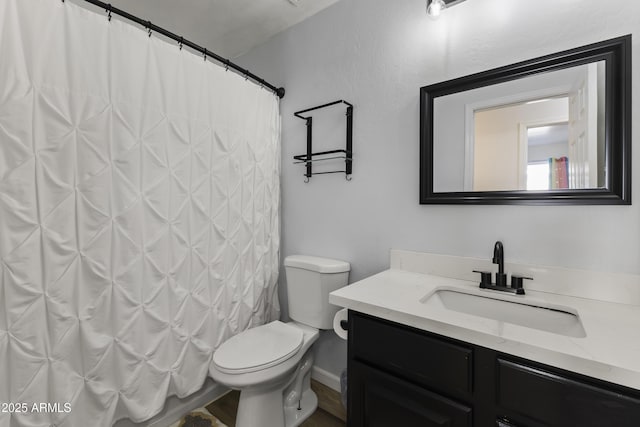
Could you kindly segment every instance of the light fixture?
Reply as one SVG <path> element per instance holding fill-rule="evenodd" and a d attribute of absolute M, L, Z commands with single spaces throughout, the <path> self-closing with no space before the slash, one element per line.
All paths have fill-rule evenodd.
<path fill-rule="evenodd" d="M 445 9 L 446 5 L 444 1 L 442 0 L 426 0 L 427 2 L 427 13 L 431 18 L 436 19 L 440 16 L 441 11 Z"/>
<path fill-rule="evenodd" d="M 427 13 L 431 18 L 436 19 L 438 18 L 444 9 L 449 8 L 457 4 L 458 4 L 463 2 L 467 0 L 426 0 L 427 9 Z"/>

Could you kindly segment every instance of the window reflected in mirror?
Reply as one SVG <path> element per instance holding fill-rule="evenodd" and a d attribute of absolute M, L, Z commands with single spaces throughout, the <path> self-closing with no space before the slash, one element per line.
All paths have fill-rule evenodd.
<path fill-rule="evenodd" d="M 525 164 L 526 168 L 523 172 L 526 176 L 526 190 L 534 191 L 576 188 L 575 183 L 569 184 L 569 121 L 557 123 L 551 123 L 535 126 L 526 126 L 526 151 L 527 156 Z M 568 98 L 561 98 L 564 104 L 568 103 Z"/>

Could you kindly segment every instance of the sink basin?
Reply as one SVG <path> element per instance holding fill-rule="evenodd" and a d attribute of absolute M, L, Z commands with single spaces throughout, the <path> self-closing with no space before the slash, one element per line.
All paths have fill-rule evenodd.
<path fill-rule="evenodd" d="M 558 306 L 541 302 L 532 302 L 520 297 L 503 297 L 496 295 L 489 291 L 479 291 L 475 293 L 458 289 L 440 288 L 422 299 L 421 302 L 429 307 L 449 310 L 498 321 L 572 337 L 586 337 L 586 333 L 576 311 L 568 307 Z"/>

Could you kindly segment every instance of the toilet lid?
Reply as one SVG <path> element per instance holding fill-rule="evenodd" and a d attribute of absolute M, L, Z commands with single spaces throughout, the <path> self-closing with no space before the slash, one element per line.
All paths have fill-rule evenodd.
<path fill-rule="evenodd" d="M 231 338 L 222 344 L 213 355 L 213 361 L 216 367 L 222 372 L 235 374 L 258 371 L 279 364 L 296 354 L 303 344 L 303 330 L 276 320 L 268 324 L 247 330 Z"/>

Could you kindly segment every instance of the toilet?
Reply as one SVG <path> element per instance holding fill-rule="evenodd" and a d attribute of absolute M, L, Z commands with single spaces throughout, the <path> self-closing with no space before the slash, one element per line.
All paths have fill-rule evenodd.
<path fill-rule="evenodd" d="M 333 329 L 333 317 L 340 308 L 329 304 L 329 293 L 348 284 L 350 264 L 344 261 L 301 255 L 293 255 L 284 259 L 290 322 L 276 321 L 244 331 L 223 343 L 215 352 L 210 374 L 214 380 L 232 389 L 241 390 L 236 423 L 236 427 L 254 427 L 264 425 L 276 427 L 294 427 L 299 425 L 317 409 L 317 397 L 310 387 L 310 378 L 313 361 L 312 345 L 318 338 L 320 329 Z"/>

